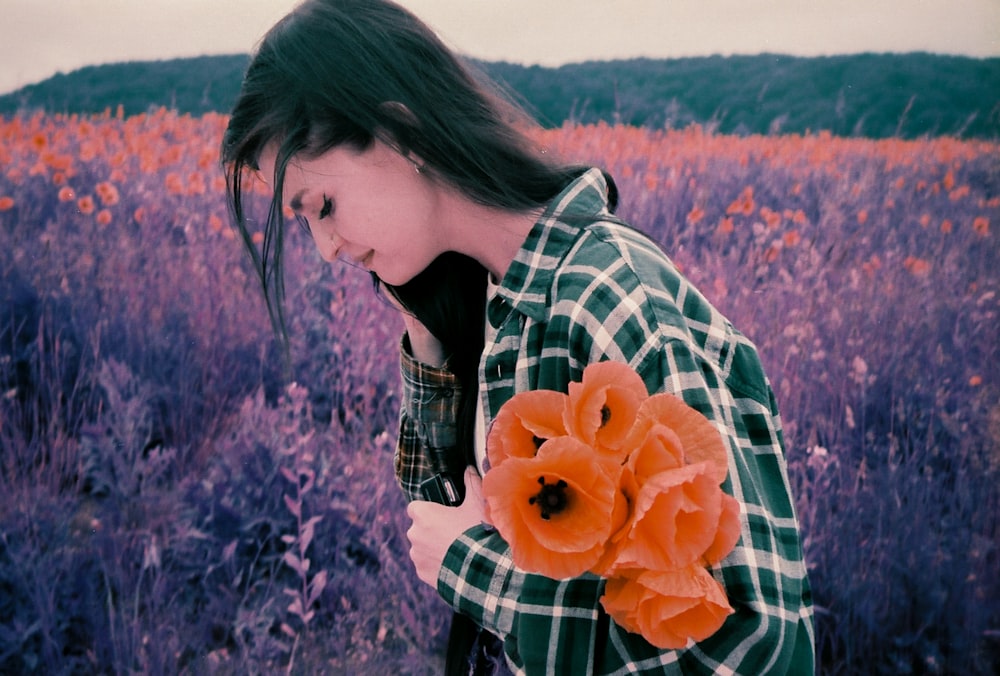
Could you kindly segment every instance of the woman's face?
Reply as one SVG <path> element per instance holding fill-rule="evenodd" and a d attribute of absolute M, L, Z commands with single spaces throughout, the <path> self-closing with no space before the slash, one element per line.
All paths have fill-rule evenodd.
<path fill-rule="evenodd" d="M 442 191 L 438 183 L 416 169 L 418 165 L 388 145 L 376 139 L 368 149 L 360 151 L 348 146 L 338 146 L 315 158 L 293 158 L 287 166 L 283 189 L 283 205 L 307 220 L 314 241 L 324 259 L 331 262 L 338 258 L 349 260 L 376 274 L 384 282 L 391 285 L 400 285 L 410 280 L 445 250 L 439 228 Z M 272 144 L 263 154 L 259 163 L 262 176 L 269 181 L 274 177 L 275 150 Z"/>

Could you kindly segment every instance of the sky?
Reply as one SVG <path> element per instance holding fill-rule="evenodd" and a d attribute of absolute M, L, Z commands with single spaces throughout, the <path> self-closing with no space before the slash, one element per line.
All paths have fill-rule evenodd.
<path fill-rule="evenodd" d="M 759 53 L 764 52 L 809 56 L 871 52 L 904 52 L 917 51 L 985 57 L 1000 56 L 1000 0 L 400 0 L 402 4 L 433 27 L 447 44 L 462 54 L 486 60 L 553 66 L 582 61 L 640 57 L 658 58 Z M 0 94 L 90 64 L 221 54 L 248 53 L 270 25 L 292 8 L 299 0 L 0 0 Z"/>

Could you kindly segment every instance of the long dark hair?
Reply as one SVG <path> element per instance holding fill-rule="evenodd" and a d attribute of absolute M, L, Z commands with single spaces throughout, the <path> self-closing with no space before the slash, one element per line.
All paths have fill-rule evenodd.
<path fill-rule="evenodd" d="M 221 146 L 231 213 L 259 276 L 272 322 L 280 336 L 285 337 L 284 313 L 282 188 L 287 164 L 295 155 L 316 156 L 343 143 L 363 151 L 377 138 L 421 159 L 431 179 L 445 182 L 479 204 L 510 210 L 528 210 L 547 204 L 583 169 L 554 162 L 527 139 L 528 117 L 446 47 L 432 31 L 408 11 L 387 0 L 306 0 L 266 33 L 249 64 Z M 467 396 L 465 409 L 474 411 L 478 361 L 482 351 L 486 271 L 477 261 L 449 251 L 412 280 L 400 286 L 384 287 L 441 341 Z M 277 148 L 271 201 L 260 249 L 253 243 L 244 202 L 244 178 L 270 143 Z M 470 440 L 472 414 L 465 414 L 459 431 L 463 439 Z"/>

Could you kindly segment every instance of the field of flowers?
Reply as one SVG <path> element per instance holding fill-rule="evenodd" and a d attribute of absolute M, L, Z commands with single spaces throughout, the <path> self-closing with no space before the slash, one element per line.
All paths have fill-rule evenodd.
<path fill-rule="evenodd" d="M 292 227 L 288 284 L 291 350 L 287 361 L 272 336 L 256 281 L 227 222 L 217 152 L 224 116 L 185 117 L 161 110 L 142 115 L 0 117 L 0 673 L 439 673 L 449 614 L 432 590 L 417 580 L 406 555 L 404 503 L 390 473 L 399 393 L 395 353 L 402 322 L 375 295 L 363 270 L 322 263 L 308 239 Z M 694 282 L 759 346 L 783 411 L 788 455 L 816 602 L 820 673 L 994 673 L 1000 666 L 1000 491 L 1000 145 L 947 139 L 869 141 L 824 135 L 755 137 L 603 126 L 569 126 L 537 135 L 550 152 L 605 166 L 619 180 L 623 216 L 655 237 Z"/>

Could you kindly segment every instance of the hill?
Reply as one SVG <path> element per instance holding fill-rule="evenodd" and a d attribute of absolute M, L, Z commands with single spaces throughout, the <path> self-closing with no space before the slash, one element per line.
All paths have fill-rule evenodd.
<path fill-rule="evenodd" d="M 565 121 L 588 122 L 605 121 L 657 127 L 682 127 L 695 122 L 724 133 L 800 133 L 825 130 L 841 136 L 913 138 L 946 135 L 968 138 L 1000 138 L 1000 58 L 985 59 L 915 53 L 907 54 L 868 54 L 808 58 L 769 54 L 750 56 L 718 56 L 659 60 L 643 59 L 581 63 L 552 68 L 495 62 L 477 64 L 507 87 L 545 126 L 558 127 Z M 0 98 L 0 116 L 29 111 L 94 113 L 122 105 L 127 115 L 162 106 L 193 114 L 228 110 L 236 96 L 247 58 L 246 54 L 90 66 L 28 86 Z"/>

